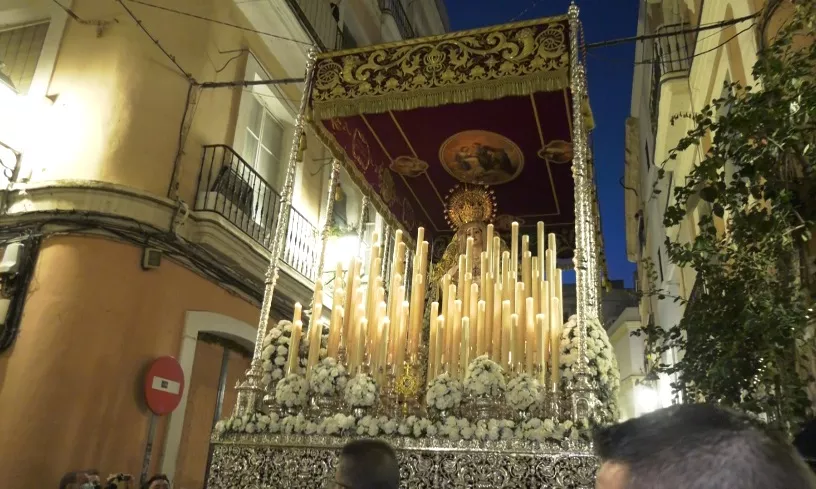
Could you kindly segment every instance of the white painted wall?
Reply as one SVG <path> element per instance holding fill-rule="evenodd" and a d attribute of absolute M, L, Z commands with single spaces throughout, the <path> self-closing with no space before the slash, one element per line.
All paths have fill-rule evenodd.
<path fill-rule="evenodd" d="M 216 313 L 203 311 L 187 311 L 185 319 L 185 326 L 180 351 L 177 358 L 182 368 L 186 384 L 188 388 L 184 390 L 179 406 L 170 416 L 168 422 L 161 465 L 161 473 L 167 474 L 174 481 L 179 449 L 183 432 L 189 388 L 195 358 L 198 335 L 202 333 L 208 333 L 228 339 L 246 347 L 251 352 L 254 348 L 255 337 L 257 331 L 255 327 L 231 317 Z"/>

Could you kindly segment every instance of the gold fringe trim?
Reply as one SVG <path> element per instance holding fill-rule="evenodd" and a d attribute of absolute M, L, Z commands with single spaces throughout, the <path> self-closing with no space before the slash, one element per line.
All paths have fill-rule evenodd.
<path fill-rule="evenodd" d="M 315 120 L 323 120 L 367 114 L 384 113 L 390 111 L 403 111 L 421 108 L 428 108 L 454 104 L 462 104 L 480 100 L 494 100 L 514 96 L 524 96 L 539 92 L 559 91 L 569 87 L 569 79 L 568 68 L 556 71 L 544 72 L 539 74 L 511 79 L 500 79 L 483 82 L 477 84 L 453 85 L 424 90 L 352 99 L 327 101 L 313 101 L 313 116 Z"/>
<path fill-rule="evenodd" d="M 485 27 L 453 32 L 437 35 L 403 40 L 367 46 L 321 53 L 317 54 L 317 60 L 329 59 L 358 54 L 369 53 L 376 51 L 425 44 L 433 44 L 468 37 L 529 27 L 556 23 L 568 20 L 568 14 L 560 15 Z"/>

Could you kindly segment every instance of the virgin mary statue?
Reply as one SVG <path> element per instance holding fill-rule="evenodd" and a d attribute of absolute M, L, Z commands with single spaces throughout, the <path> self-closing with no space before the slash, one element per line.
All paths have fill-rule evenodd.
<path fill-rule="evenodd" d="M 496 209 L 495 198 L 492 191 L 487 186 L 479 185 L 460 184 L 453 188 L 446 199 L 446 220 L 455 232 L 441 259 L 435 265 L 433 271 L 433 282 L 439 285 L 442 278 L 449 273 L 452 283 L 456 283 L 459 273 L 459 256 L 465 254 L 468 238 L 473 238 L 473 261 L 471 270 L 466 270 L 465 273 L 470 272 L 474 280 L 481 276 L 480 259 L 481 253 L 486 250 L 487 225 L 495 218 Z"/>

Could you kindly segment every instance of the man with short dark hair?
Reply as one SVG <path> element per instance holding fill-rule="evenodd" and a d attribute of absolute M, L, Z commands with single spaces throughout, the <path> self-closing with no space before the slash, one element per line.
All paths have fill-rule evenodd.
<path fill-rule="evenodd" d="M 399 489 L 399 468 L 395 452 L 392 447 L 383 441 L 375 440 L 357 440 L 349 443 L 343 447 L 340 455 L 333 485 L 328 485 L 337 489 Z"/>
<path fill-rule="evenodd" d="M 772 435 L 746 417 L 712 405 L 696 404 L 669 407 L 616 425 L 599 429 L 595 435 L 595 446 L 602 463 L 596 482 L 596 489 L 816 489 L 816 481 L 801 458 L 789 443 Z"/>

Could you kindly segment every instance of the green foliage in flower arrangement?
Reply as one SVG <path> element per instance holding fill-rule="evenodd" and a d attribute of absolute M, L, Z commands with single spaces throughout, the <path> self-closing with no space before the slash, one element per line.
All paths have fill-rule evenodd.
<path fill-rule="evenodd" d="M 666 178 L 664 167 L 685 151 L 695 152 L 699 160 L 682 185 L 673 188 L 673 198 L 664 215 L 664 225 L 670 229 L 690 222 L 691 209 L 699 209 L 699 232 L 691 241 L 667 240 L 667 252 L 672 264 L 696 271 L 695 293 L 691 300 L 671 296 L 657 288 L 643 292 L 659 300 L 680 302 L 686 306 L 684 317 L 677 325 L 649 325 L 644 328 L 655 371 L 677 375 L 673 388 L 688 402 L 699 400 L 717 402 L 768 417 L 770 423 L 789 432 L 807 416 L 811 406 L 805 391 L 810 380 L 802 360 L 813 353 L 813 339 L 807 340 L 808 315 L 813 306 L 805 285 L 814 279 L 803 259 L 816 215 L 816 44 L 812 40 L 816 19 L 814 2 L 796 2 L 795 12 L 768 46 L 763 48 L 753 69 L 756 88 L 727 82 L 723 95 L 691 117 L 694 125 L 659 169 L 659 180 Z M 663 364 L 654 359 L 671 348 L 684 353 L 674 365 Z M 652 262 L 645 263 L 651 284 L 658 284 Z"/>

